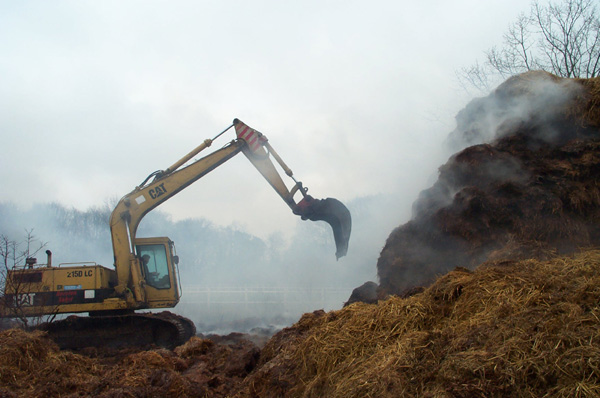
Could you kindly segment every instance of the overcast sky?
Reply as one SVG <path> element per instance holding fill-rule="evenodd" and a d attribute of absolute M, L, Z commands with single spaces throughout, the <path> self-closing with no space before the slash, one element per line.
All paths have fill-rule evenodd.
<path fill-rule="evenodd" d="M 112 202 L 132 190 L 151 172 L 166 168 L 207 138 L 211 138 L 237 118 L 263 133 L 315 198 L 334 197 L 346 202 L 360 196 L 383 193 L 398 196 L 408 207 L 446 159 L 440 152 L 441 142 L 454 127 L 454 116 L 469 100 L 458 84 L 454 72 L 482 58 L 484 51 L 500 43 L 509 24 L 530 6 L 521 0 L 323 1 L 0 1 L 0 199 L 28 206 L 36 202 L 56 201 L 82 210 Z M 160 207 L 175 218 L 205 217 L 220 225 L 234 224 L 261 237 L 280 232 L 286 233 L 296 219 L 242 154 Z M 234 137 L 232 132 L 214 144 L 216 149 Z"/>

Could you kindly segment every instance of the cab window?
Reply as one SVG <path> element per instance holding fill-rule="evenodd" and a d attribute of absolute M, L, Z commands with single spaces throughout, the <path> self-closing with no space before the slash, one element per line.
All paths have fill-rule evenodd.
<path fill-rule="evenodd" d="M 169 270 L 165 246 L 160 244 L 153 245 L 137 245 L 137 252 L 140 259 L 147 284 L 158 289 L 167 289 L 171 287 L 169 275 Z"/>

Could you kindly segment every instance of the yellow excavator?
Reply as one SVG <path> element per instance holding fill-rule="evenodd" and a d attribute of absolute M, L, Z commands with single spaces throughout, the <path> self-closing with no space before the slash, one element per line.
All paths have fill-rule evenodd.
<path fill-rule="evenodd" d="M 344 256 L 347 252 L 351 229 L 351 217 L 347 207 L 334 198 L 316 199 L 309 195 L 262 133 L 235 119 L 232 124 L 212 139 L 208 139 L 167 169 L 154 172 L 132 191 L 119 200 L 109 220 L 114 257 L 114 269 L 93 263 L 52 264 L 52 253 L 47 251 L 47 264 L 38 264 L 36 259 L 28 258 L 25 265 L 7 271 L 3 299 L 0 303 L 0 317 L 38 317 L 55 314 L 88 313 L 87 317 L 70 315 L 63 320 L 45 323 L 41 327 L 62 347 L 75 349 L 88 346 L 109 346 L 113 347 L 154 344 L 166 347 L 174 347 L 188 340 L 195 332 L 195 326 L 190 320 L 167 311 L 159 312 L 136 312 L 134 311 L 175 307 L 180 299 L 178 263 L 174 242 L 167 237 L 138 237 L 136 233 L 140 222 L 147 213 L 241 152 L 247 157 L 296 215 L 305 220 L 323 220 L 331 225 L 336 245 L 336 258 Z M 197 160 L 191 160 L 234 126 L 237 137 L 217 150 Z M 272 158 L 293 181 L 291 190 L 285 184 Z M 301 196 L 299 202 L 294 199 L 295 195 Z"/>

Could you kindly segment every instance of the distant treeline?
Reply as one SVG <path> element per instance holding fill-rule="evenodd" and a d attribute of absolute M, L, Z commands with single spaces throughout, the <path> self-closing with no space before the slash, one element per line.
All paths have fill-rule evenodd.
<path fill-rule="evenodd" d="M 284 242 L 276 233 L 266 241 L 234 227 L 219 227 L 202 218 L 174 221 L 165 213 L 154 211 L 146 216 L 139 227 L 138 236 L 168 236 L 175 242 L 180 261 L 180 271 L 183 284 L 236 287 L 244 286 L 315 287 L 351 287 L 376 278 L 375 265 L 379 251 L 391 229 L 403 220 L 389 218 L 390 210 L 384 208 L 392 202 L 380 196 L 356 199 L 347 204 L 353 215 L 353 231 L 348 256 L 336 262 L 333 236 L 329 225 L 323 222 L 298 221 L 293 237 L 289 243 Z M 0 234 L 22 243 L 29 230 L 39 242 L 46 243 L 45 248 L 53 251 L 53 264 L 87 261 L 92 261 L 112 268 L 113 259 L 108 221 L 112 210 L 109 206 L 91 208 L 85 211 L 69 208 L 57 203 L 44 203 L 22 208 L 15 203 L 0 203 Z M 42 251 L 37 256 L 40 263 L 45 263 L 45 255 Z"/>

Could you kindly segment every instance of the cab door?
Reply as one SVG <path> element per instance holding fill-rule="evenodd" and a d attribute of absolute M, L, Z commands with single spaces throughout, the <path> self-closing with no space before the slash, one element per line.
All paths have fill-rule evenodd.
<path fill-rule="evenodd" d="M 159 238 L 140 238 L 136 239 L 136 255 L 139 259 L 142 271 L 146 284 L 146 298 L 150 308 L 167 307 L 172 307 L 176 305 L 179 299 L 177 280 L 177 274 L 175 270 L 172 249 L 171 251 L 172 243 L 168 238 L 163 237 Z"/>

